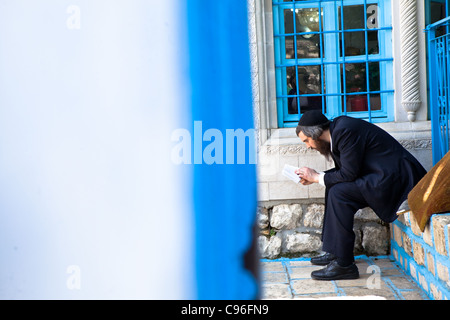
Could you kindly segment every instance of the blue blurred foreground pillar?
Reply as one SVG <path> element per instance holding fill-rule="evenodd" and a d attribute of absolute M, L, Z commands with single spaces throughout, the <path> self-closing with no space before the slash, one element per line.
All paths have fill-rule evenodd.
<path fill-rule="evenodd" d="M 254 135 L 252 109 L 251 82 L 246 1 L 238 0 L 228 1 L 190 0 L 187 2 L 188 23 L 189 71 L 191 86 L 192 119 L 196 125 L 192 130 L 199 130 L 198 124 L 202 124 L 202 131 L 217 130 L 214 138 L 204 137 L 203 158 L 198 157 L 198 144 L 194 148 L 194 154 L 197 158 L 194 168 L 195 255 L 198 297 L 202 299 L 253 299 L 258 297 L 257 260 L 253 230 L 256 214 L 256 168 Z M 219 155 L 216 147 L 208 164 L 206 157 L 210 156 L 208 145 L 222 138 L 223 155 Z"/>
<path fill-rule="evenodd" d="M 1 2 L 0 17 L 0 299 L 250 299 L 258 297 L 257 262 L 252 232 L 255 220 L 256 200 L 256 178 L 246 10 L 245 1 L 147 0 L 112 1 L 108 0 L 15 0 Z M 185 143 L 190 146 L 179 153 L 177 148 Z M 180 131 L 187 140 L 178 140 Z"/>

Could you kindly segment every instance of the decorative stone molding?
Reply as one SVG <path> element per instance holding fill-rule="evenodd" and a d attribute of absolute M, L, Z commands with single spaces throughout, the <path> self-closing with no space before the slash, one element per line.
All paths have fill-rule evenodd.
<path fill-rule="evenodd" d="M 293 155 L 306 154 L 307 152 L 316 153 L 316 151 L 308 150 L 308 148 L 304 145 L 270 145 L 266 146 L 262 146 L 259 151 L 264 154 L 271 155 Z"/>
<path fill-rule="evenodd" d="M 418 39 L 417 10 L 417 0 L 400 0 L 400 12 L 401 52 L 401 72 L 402 94 L 402 105 L 408 115 L 408 119 L 411 123 L 416 120 L 416 113 L 421 106 L 420 93 L 419 94 L 420 87 L 419 64 Z"/>
<path fill-rule="evenodd" d="M 431 150 L 432 146 L 432 142 L 431 139 L 420 139 L 415 140 L 400 140 L 399 142 L 405 149 L 412 150 L 427 149 Z"/>
<path fill-rule="evenodd" d="M 269 155 L 297 155 L 312 154 L 320 155 L 317 151 L 313 150 L 309 150 L 305 145 L 299 145 L 267 145 L 261 146 L 259 150 L 260 154 Z M 405 148 L 409 150 L 427 149 L 431 149 L 432 142 L 431 139 L 411 139 L 409 140 L 399 140 L 399 143 Z"/>

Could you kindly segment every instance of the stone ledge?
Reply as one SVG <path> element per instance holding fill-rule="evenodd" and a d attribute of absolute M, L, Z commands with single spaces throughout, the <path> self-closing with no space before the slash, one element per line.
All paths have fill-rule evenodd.
<path fill-rule="evenodd" d="M 405 271 L 406 273 L 411 275 L 414 279 L 431 298 L 439 300 L 450 299 L 450 273 L 449 240 L 450 214 L 440 214 L 432 216 L 423 233 L 419 229 L 414 217 L 409 211 L 396 220 L 391 227 L 391 253 Z"/>
<path fill-rule="evenodd" d="M 267 207 L 258 207 L 258 225 L 260 229 L 260 236 L 258 240 L 261 257 L 272 259 L 280 257 L 307 256 L 313 256 L 318 254 L 321 250 L 322 243 L 321 238 L 322 227 L 324 212 L 324 207 L 323 203 L 283 203 Z M 355 217 L 354 230 L 356 238 L 355 243 L 355 255 L 365 254 L 368 255 L 384 255 L 389 254 L 389 225 L 384 224 L 370 208 L 364 208 L 356 213 Z"/>

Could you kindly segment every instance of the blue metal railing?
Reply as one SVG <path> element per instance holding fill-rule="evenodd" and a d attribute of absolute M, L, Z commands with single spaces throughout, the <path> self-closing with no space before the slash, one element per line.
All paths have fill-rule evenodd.
<path fill-rule="evenodd" d="M 432 141 L 433 165 L 437 163 L 449 150 L 449 126 L 450 114 L 449 109 L 450 87 L 450 16 L 426 27 L 425 31 L 428 33 L 429 74 L 430 96 L 430 107 L 432 126 Z"/>

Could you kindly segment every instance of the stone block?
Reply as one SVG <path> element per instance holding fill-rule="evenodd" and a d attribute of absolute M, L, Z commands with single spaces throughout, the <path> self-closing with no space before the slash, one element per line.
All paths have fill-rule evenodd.
<path fill-rule="evenodd" d="M 286 274 L 283 272 L 267 272 L 262 274 L 262 282 L 265 283 L 285 283 L 287 284 L 288 282 Z"/>
<path fill-rule="evenodd" d="M 413 252 L 414 260 L 415 260 L 417 264 L 425 266 L 425 255 L 424 250 L 421 244 L 415 241 L 413 241 Z"/>
<path fill-rule="evenodd" d="M 432 235 L 431 230 L 431 225 L 429 224 L 428 223 L 425 227 L 423 234 L 423 239 L 425 243 L 432 247 L 434 246 L 433 243 Z"/>
<path fill-rule="evenodd" d="M 295 232 L 295 233 L 287 235 L 285 239 L 285 242 L 283 247 L 283 251 L 287 253 L 312 253 L 320 251 L 322 245 L 321 241 L 319 237 L 315 235 L 307 233 L 301 233 Z"/>
<path fill-rule="evenodd" d="M 269 210 L 266 208 L 262 207 L 258 207 L 257 212 L 257 220 L 258 226 L 261 230 L 262 229 L 268 228 L 269 224 Z"/>
<path fill-rule="evenodd" d="M 411 230 L 415 235 L 420 236 L 422 235 L 422 232 L 416 219 L 414 215 L 410 215 Z"/>
<path fill-rule="evenodd" d="M 292 296 L 289 285 L 287 284 L 283 284 L 277 283 L 275 284 L 266 284 L 262 286 L 262 295 L 263 299 L 288 299 L 292 298 Z"/>
<path fill-rule="evenodd" d="M 324 215 L 324 205 L 320 204 L 312 204 L 307 207 L 305 214 L 304 212 L 303 225 L 306 227 L 318 228 L 322 228 Z"/>
<path fill-rule="evenodd" d="M 445 282 L 450 288 L 450 281 L 449 272 L 449 268 L 438 261 L 436 264 L 437 274 L 438 278 L 442 281 Z"/>
<path fill-rule="evenodd" d="M 301 280 L 295 280 L 291 281 L 292 285 L 293 293 L 296 294 L 311 294 L 322 293 L 320 294 L 327 293 L 335 293 L 335 284 L 330 281 L 318 281 L 311 279 L 303 279 Z"/>
<path fill-rule="evenodd" d="M 309 196 L 307 187 L 300 184 L 296 185 L 293 181 L 275 181 L 273 182 L 269 182 L 268 185 L 269 200 L 277 200 L 308 199 Z"/>
<path fill-rule="evenodd" d="M 375 222 L 380 220 L 380 219 L 376 214 L 370 207 L 366 207 L 357 211 L 355 215 L 355 220 L 358 220 L 366 222 L 374 221 Z"/>
<path fill-rule="evenodd" d="M 413 249 L 412 251 L 413 246 L 410 238 L 407 234 L 402 231 L 402 245 L 406 253 L 411 256 L 413 255 Z"/>
<path fill-rule="evenodd" d="M 258 201 L 266 201 L 270 200 L 269 195 L 269 186 L 267 182 L 263 182 L 261 183 L 257 183 L 257 191 Z"/>
<path fill-rule="evenodd" d="M 436 251 L 440 254 L 446 256 L 448 255 L 447 248 L 446 249 L 447 240 L 445 236 L 445 231 L 450 223 L 450 215 L 434 215 L 431 220 L 432 220 L 433 231 L 435 247 Z"/>
<path fill-rule="evenodd" d="M 450 225 L 447 225 L 446 227 L 446 231 L 447 235 L 446 244 L 447 248 L 450 248 Z M 449 254 L 450 256 L 450 251 Z"/>
<path fill-rule="evenodd" d="M 397 221 L 406 226 L 410 226 L 410 223 L 408 217 L 408 213 L 404 213 L 406 214 L 402 214 L 398 216 Z"/>
<path fill-rule="evenodd" d="M 430 291 L 429 290 L 429 284 L 426 276 L 419 272 L 418 275 L 418 279 L 419 283 L 426 292 Z"/>
<path fill-rule="evenodd" d="M 319 184 L 315 183 L 316 184 L 312 184 L 306 187 L 308 192 L 308 197 L 311 199 L 321 199 L 325 197 L 325 187 Z"/>
<path fill-rule="evenodd" d="M 393 224 L 394 239 L 397 244 L 401 247 L 402 247 L 402 232 L 400 228 L 397 225 Z"/>
<path fill-rule="evenodd" d="M 432 296 L 434 300 L 442 300 L 442 292 L 432 283 L 430 283 L 430 291 Z"/>
<path fill-rule="evenodd" d="M 309 260 L 301 261 L 292 260 L 289 262 L 289 266 L 293 269 L 297 269 L 297 267 L 307 267 L 311 266 L 311 262 Z"/>
<path fill-rule="evenodd" d="M 272 259 L 276 258 L 280 255 L 282 242 L 281 238 L 277 236 L 273 236 L 269 238 L 268 238 L 264 236 L 259 236 L 258 239 L 260 257 L 265 258 Z"/>
<path fill-rule="evenodd" d="M 311 278 L 311 272 L 323 268 L 323 266 L 311 266 L 311 262 L 308 262 L 309 266 L 303 267 L 291 267 L 290 272 L 290 279 L 294 280 L 295 279 L 306 279 Z"/>
<path fill-rule="evenodd" d="M 363 248 L 367 255 L 384 255 L 389 253 L 389 235 L 388 228 L 381 225 L 372 223 L 373 224 L 367 224 L 362 227 L 362 241 L 361 243 Z"/>
<path fill-rule="evenodd" d="M 342 288 L 348 298 L 354 300 L 357 296 L 359 299 L 376 300 L 395 300 L 394 294 L 385 283 L 381 283 L 380 289 L 370 289 L 365 286 L 357 287 L 352 287 Z"/>
<path fill-rule="evenodd" d="M 411 211 L 407 212 L 403 215 L 404 217 L 406 226 L 411 227 L 411 217 L 412 213 L 410 212 Z"/>
<path fill-rule="evenodd" d="M 300 167 L 309 167 L 314 169 L 317 171 L 323 171 L 327 170 L 327 162 L 325 158 L 319 153 L 315 151 L 314 152 L 306 154 L 307 155 L 300 155 L 298 160 L 299 166 Z"/>
<path fill-rule="evenodd" d="M 419 281 L 417 273 L 415 266 L 411 261 L 409 265 L 409 270 L 410 274 L 412 277 L 413 278 L 417 281 Z M 406 269 L 406 266 L 403 266 L 404 269 Z"/>
<path fill-rule="evenodd" d="M 285 270 L 284 266 L 283 266 L 282 262 L 275 262 L 269 261 L 271 262 L 261 262 L 260 266 L 261 268 L 262 273 L 267 272 L 284 272 Z"/>
<path fill-rule="evenodd" d="M 289 156 L 277 154 L 272 154 L 268 155 L 260 152 L 258 162 L 258 178 L 260 182 L 283 181 L 288 181 L 288 178 L 281 174 L 285 163 L 293 166 L 298 167 L 298 156 Z"/>
<path fill-rule="evenodd" d="M 294 204 L 290 205 L 286 204 L 282 204 L 273 207 L 271 216 L 270 217 L 270 224 L 273 228 L 281 230 L 292 229 L 296 228 L 299 220 L 302 216 L 302 208 L 300 204 Z"/>
<path fill-rule="evenodd" d="M 365 254 L 364 249 L 362 245 L 362 233 L 361 229 L 355 228 L 353 230 L 355 235 L 354 250 L 354 255 L 356 255 Z"/>
<path fill-rule="evenodd" d="M 430 272 L 435 276 L 435 263 L 433 255 L 429 252 L 428 251 L 426 255 L 427 259 L 427 267 Z"/>
<path fill-rule="evenodd" d="M 395 260 L 398 261 L 399 259 L 398 251 L 394 248 L 392 249 L 392 253 L 393 255 Z"/>

